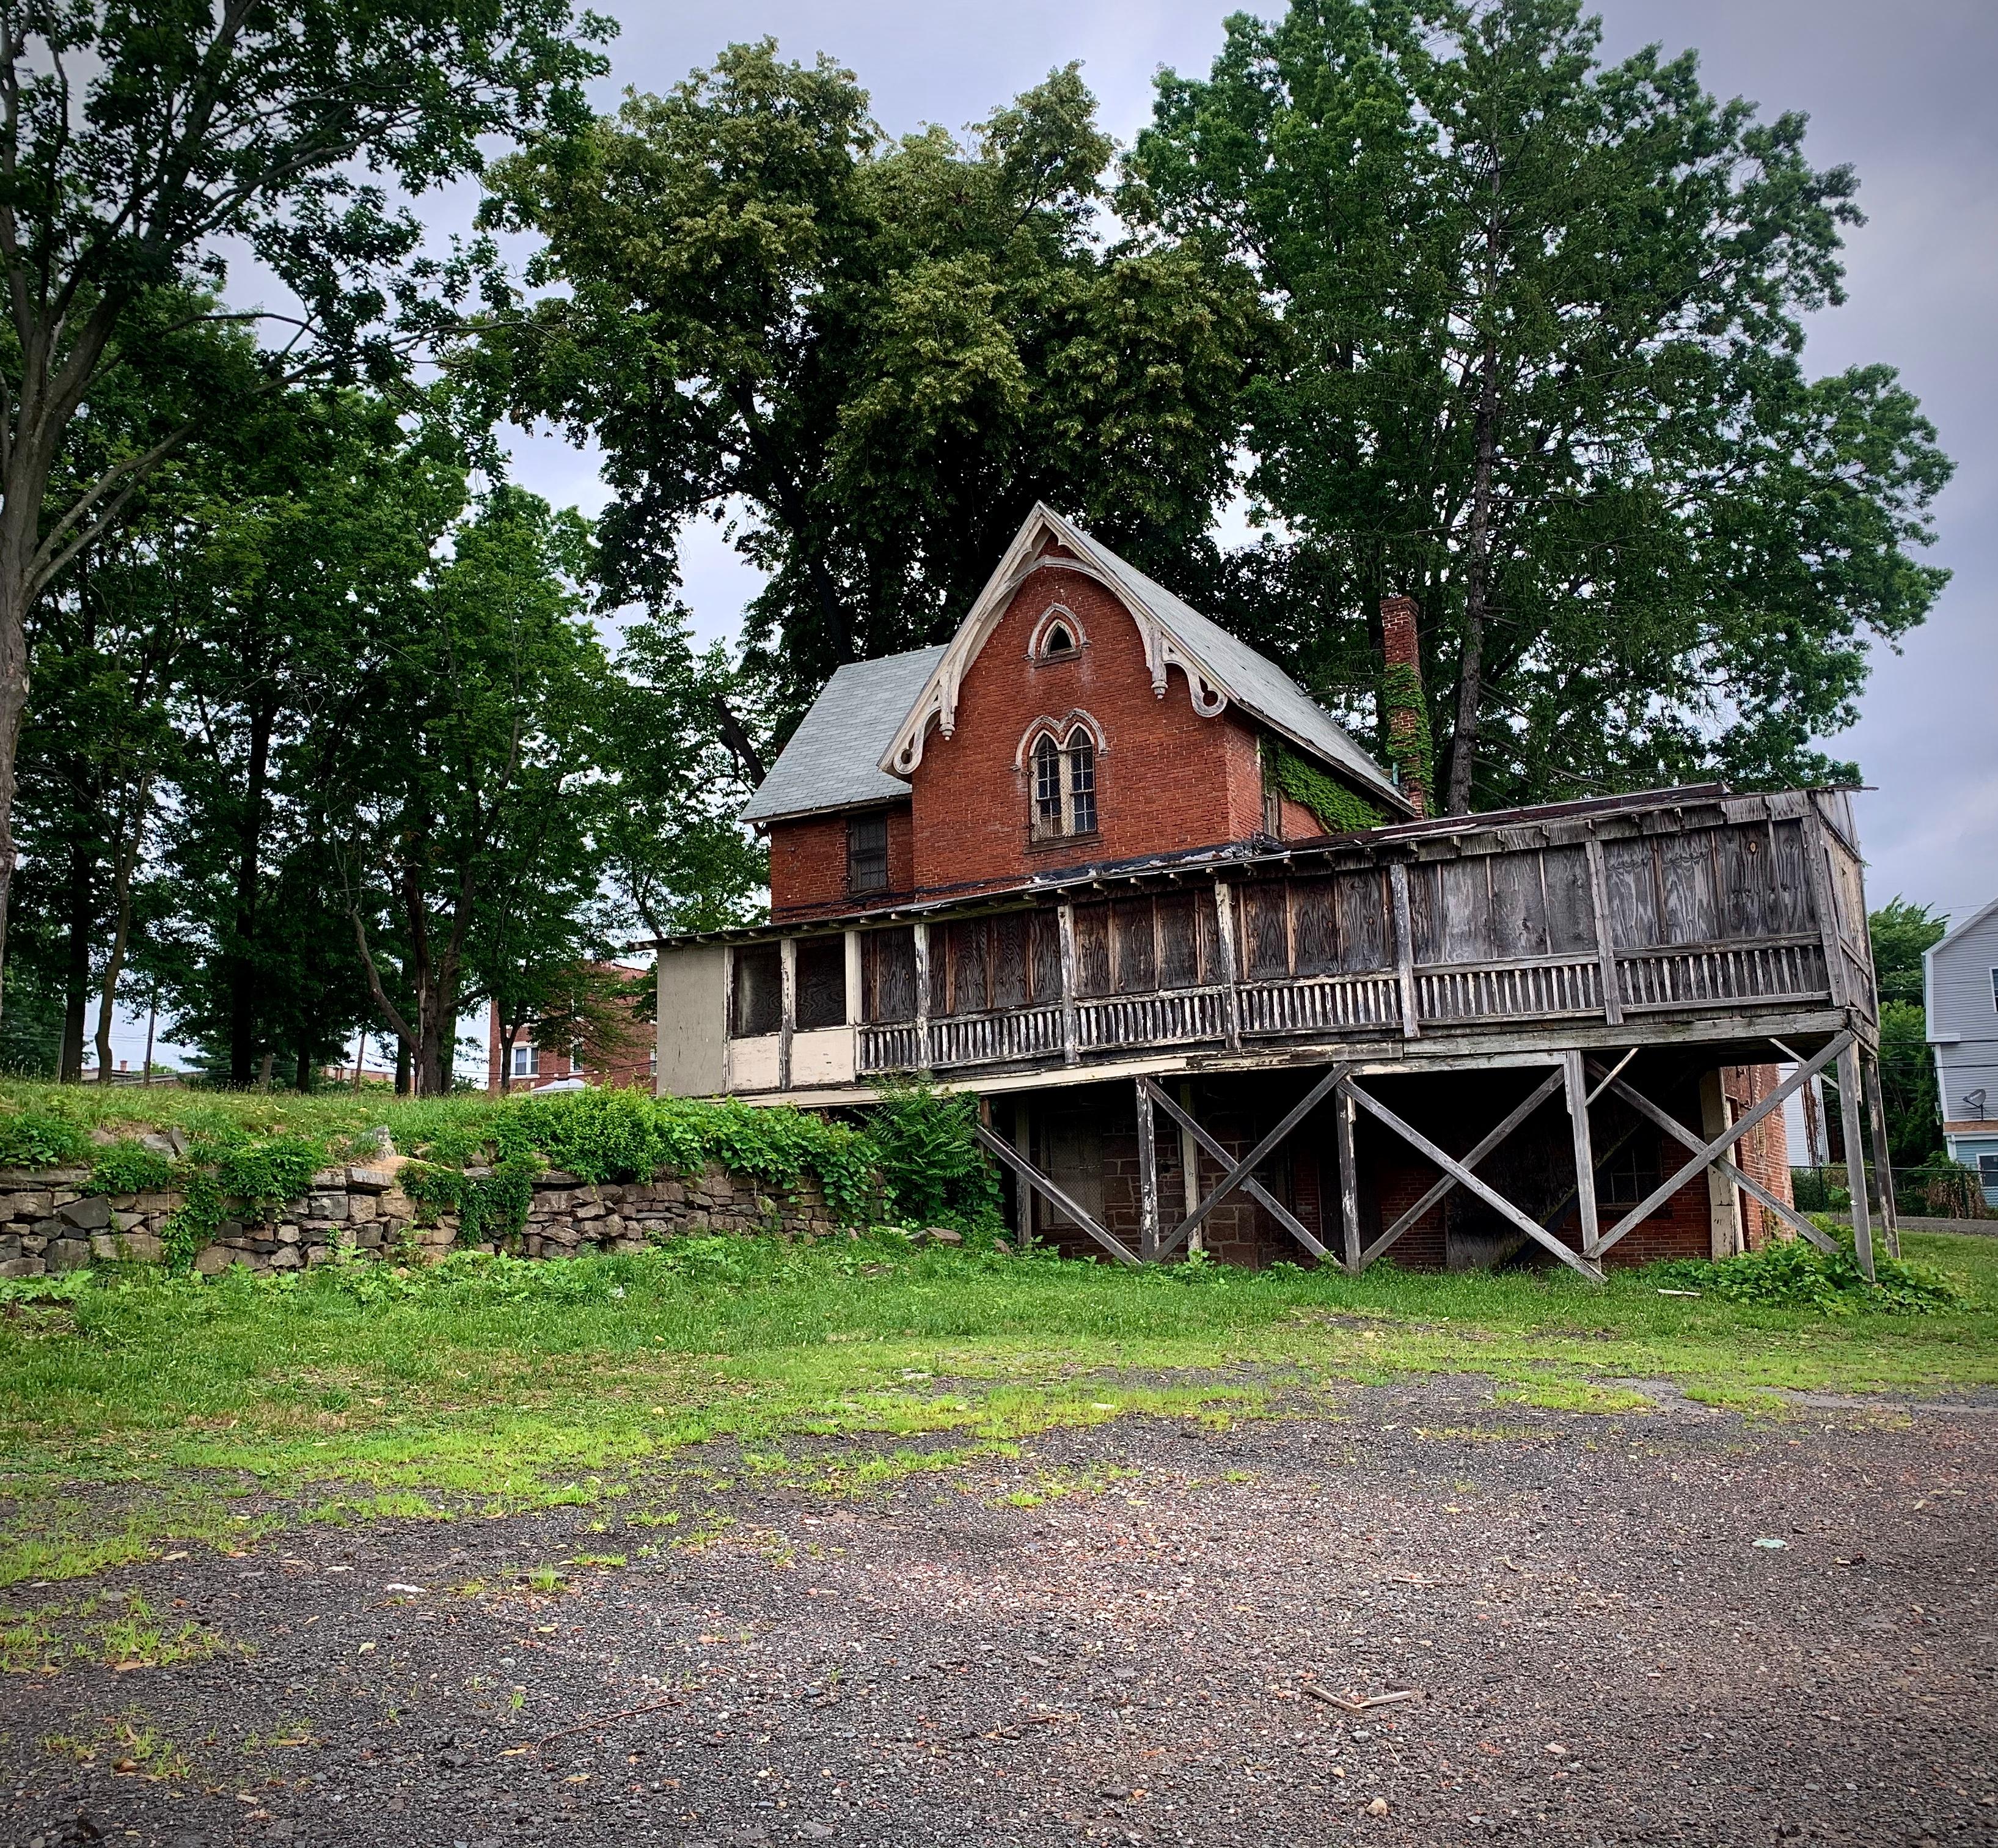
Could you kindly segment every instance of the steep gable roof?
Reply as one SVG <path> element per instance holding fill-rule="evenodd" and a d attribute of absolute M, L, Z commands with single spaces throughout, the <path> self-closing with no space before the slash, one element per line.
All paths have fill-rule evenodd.
<path fill-rule="evenodd" d="M 946 650 L 941 645 L 842 666 L 828 682 L 742 812 L 745 821 L 763 822 L 907 798 L 907 782 L 881 768 L 880 762 L 904 718 Z"/>
<path fill-rule="evenodd" d="M 883 774 L 907 777 L 921 761 L 927 730 L 933 722 L 947 738 L 953 734 L 959 693 L 965 673 L 1002 618 L 1013 593 L 1031 571 L 1046 566 L 1077 569 L 1107 586 L 1129 610 L 1142 637 L 1155 694 L 1164 697 L 1172 666 L 1182 670 L 1195 712 L 1215 717 L 1231 704 L 1338 770 L 1395 812 L 1410 815 L 1413 810 L 1378 763 L 1281 669 L 1044 505 L 1037 504 L 949 644 L 942 650 L 877 763 Z M 1050 540 L 1064 547 L 1073 556 L 1044 555 Z"/>

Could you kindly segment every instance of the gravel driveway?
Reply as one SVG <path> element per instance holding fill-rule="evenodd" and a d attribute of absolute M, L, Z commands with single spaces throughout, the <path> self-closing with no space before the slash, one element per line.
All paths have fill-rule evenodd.
<path fill-rule="evenodd" d="M 0 1837 L 11 1843 L 1379 1843 L 1998 1840 L 1998 1607 L 1993 1597 L 1998 1407 L 1800 1403 L 1790 1421 L 1749 1422 L 1661 1393 L 1655 1413 L 1602 1417 L 1495 1405 L 1485 1383 L 1461 1379 L 1362 1389 L 1226 1431 L 1136 1418 L 1046 1437 L 965 1477 L 918 1473 L 873 1500 L 681 1486 L 675 1524 L 586 1531 L 601 1507 L 519 1519 L 312 1529 L 236 1559 L 202 1555 L 95 1581 L 213 1627 L 254 1652 L 123 1674 L 93 1666 L 0 1681 Z M 571 1567 L 566 1590 L 537 1590 L 521 1573 L 596 1549 L 626 1552 L 627 1567 Z M 170 1742 L 188 1768 L 165 1780 L 116 1765 Z"/>

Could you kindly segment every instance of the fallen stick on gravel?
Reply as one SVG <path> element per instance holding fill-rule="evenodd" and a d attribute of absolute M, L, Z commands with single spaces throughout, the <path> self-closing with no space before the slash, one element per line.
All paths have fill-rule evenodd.
<path fill-rule="evenodd" d="M 675 1696 L 598 1718 L 580 1725 L 550 1733 L 536 1742 L 536 1749 L 544 1746 L 552 1741 L 589 1731 L 614 1722 L 682 1704 L 682 1697 Z"/>
<path fill-rule="evenodd" d="M 1392 1691 L 1371 1696 L 1340 1696 L 1315 1684 L 1306 1684 L 1304 1691 L 1315 1699 L 1350 1714 L 1362 1713 L 1373 1708 L 1416 1701 L 1424 1697 L 1421 1690 Z"/>

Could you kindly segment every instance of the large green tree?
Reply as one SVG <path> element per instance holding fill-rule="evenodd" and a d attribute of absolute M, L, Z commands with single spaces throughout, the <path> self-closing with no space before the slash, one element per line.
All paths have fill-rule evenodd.
<path fill-rule="evenodd" d="M 1194 247 L 1154 238 L 1102 242 L 1104 175 L 1113 151 L 1074 68 L 1057 71 L 959 142 L 939 128 L 890 141 L 869 121 L 866 92 L 831 61 L 786 64 L 768 43 L 738 46 L 664 95 L 640 95 L 578 133 L 551 133 L 492 171 L 488 223 L 544 240 L 527 273 L 537 298 L 494 320 L 475 362 L 517 416 L 546 417 L 603 448 L 614 502 L 603 524 L 603 571 L 610 594 L 664 611 L 672 602 L 680 533 L 698 515 L 729 521 L 738 549 L 771 575 L 748 618 L 748 663 L 775 691 L 776 717 L 797 710 L 840 662 L 918 645 L 957 618 L 1035 499 L 1046 497 L 1160 569 L 1202 545 L 1238 434 L 1241 386 L 1257 341 L 1260 313 L 1245 275 Z"/>
<path fill-rule="evenodd" d="M 1914 561 L 1947 466 L 1914 400 L 1881 365 L 1811 379 L 1801 366 L 1801 316 L 1841 300 L 1840 231 L 1857 220 L 1851 171 L 1810 164 L 1800 115 L 1766 120 L 1703 89 L 1692 53 L 1667 61 L 1655 47 L 1609 65 L 1576 0 L 1302 0 L 1274 24 L 1238 14 L 1206 78 L 1164 74 L 1121 202 L 1129 220 L 1224 247 L 1251 267 L 1281 317 L 1276 361 L 1248 387 L 1252 493 L 1293 536 L 1239 562 L 1250 583 L 1306 588 L 1319 604 L 1239 596 L 1239 612 L 1334 697 L 1371 676 L 1367 616 L 1384 593 L 1409 591 L 1421 603 L 1443 805 L 1454 810 L 1721 773 L 1750 783 L 1844 775 L 1812 743 L 1852 721 L 1871 643 L 1893 641 L 1924 617 L 1944 575 Z"/>
<path fill-rule="evenodd" d="M 179 337 L 226 318 L 275 329 L 239 389 L 264 389 L 310 373 L 398 375 L 413 344 L 435 337 L 479 265 L 424 257 L 422 226 L 388 191 L 420 193 L 480 167 L 485 142 L 583 115 L 579 86 L 603 61 L 577 38 L 568 0 L 8 0 L 0 15 L 0 933 L 13 868 L 14 753 L 29 693 L 29 626 L 33 605 L 71 564 L 128 516 L 143 483 L 216 419 L 215 393 L 175 372 Z M 152 381 L 157 416 L 93 470 L 61 479 L 75 426 L 134 375 Z M 292 305 L 264 313 L 189 298 L 220 289 L 230 256 L 248 254 L 281 285 Z M 609 29 L 586 15 L 583 36 Z"/>

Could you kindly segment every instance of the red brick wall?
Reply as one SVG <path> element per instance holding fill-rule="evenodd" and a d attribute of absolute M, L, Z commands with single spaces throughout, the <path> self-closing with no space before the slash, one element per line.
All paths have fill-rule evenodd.
<path fill-rule="evenodd" d="M 844 813 L 773 823 L 769 829 L 773 920 L 788 920 L 846 912 L 859 908 L 847 893 L 849 815 Z M 873 905 L 907 896 L 913 887 L 913 836 L 910 808 L 905 803 L 888 809 L 889 888 L 887 891 L 868 895 L 862 904 Z"/>
<path fill-rule="evenodd" d="M 1262 829 L 1262 788 L 1256 735 L 1231 709 L 1210 720 L 1194 714 L 1184 673 L 1172 670 L 1163 697 L 1154 694 L 1139 631 L 1124 605 L 1100 584 L 1073 571 L 1048 566 L 1027 578 L 964 678 L 951 739 L 932 725 L 912 780 L 915 884 L 921 889 L 1015 883 L 1056 867 L 1189 849 L 1249 838 Z M 1096 839 L 1029 845 L 1029 772 L 1013 763 L 1024 734 L 1039 716 L 1059 721 L 1078 708 L 1094 718 L 1106 741 L 1098 765 L 1098 832 Z M 1087 642 L 1069 659 L 1038 664 L 1028 659 L 1029 638 L 1043 612 L 1057 601 L 1075 614 Z"/>

